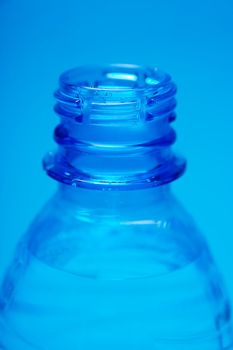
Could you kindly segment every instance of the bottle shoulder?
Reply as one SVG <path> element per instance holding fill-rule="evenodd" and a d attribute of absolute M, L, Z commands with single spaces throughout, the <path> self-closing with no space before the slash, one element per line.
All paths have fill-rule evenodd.
<path fill-rule="evenodd" d="M 34 219 L 28 231 L 28 235 L 46 231 L 57 233 L 60 231 L 67 232 L 74 230 L 77 232 L 85 227 L 93 228 L 100 227 L 121 227 L 121 230 L 130 226 L 135 228 L 134 230 L 141 228 L 146 231 L 150 230 L 174 232 L 175 235 L 186 231 L 188 234 L 201 235 L 194 219 L 191 214 L 187 211 L 182 203 L 172 194 L 160 200 L 152 200 L 149 202 L 143 202 L 143 198 L 139 196 L 133 206 L 121 206 L 121 202 L 117 203 L 108 203 L 108 207 L 90 206 L 83 205 L 81 201 L 75 204 L 65 200 L 55 193 L 45 204 Z"/>
<path fill-rule="evenodd" d="M 144 206 L 140 211 L 127 211 L 115 210 L 107 214 L 99 210 L 94 211 L 81 206 L 77 207 L 63 201 L 55 194 L 47 203 L 35 219 L 27 233 L 28 246 L 31 254 L 44 262 L 57 268 L 67 269 L 69 265 L 75 265 L 74 270 L 80 265 L 96 269 L 98 265 L 102 268 L 112 264 L 114 259 L 116 264 L 125 260 L 126 265 L 137 264 L 143 261 L 147 263 L 160 273 L 187 264 L 195 259 L 206 246 L 203 238 L 197 229 L 193 220 L 176 198 L 171 196 L 164 201 Z"/>

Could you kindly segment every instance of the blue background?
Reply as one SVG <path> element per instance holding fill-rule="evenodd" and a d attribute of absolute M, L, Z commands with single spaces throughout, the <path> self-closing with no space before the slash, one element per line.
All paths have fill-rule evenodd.
<path fill-rule="evenodd" d="M 0 70 L 1 130 L 0 144 L 1 154 L 1 171 L 0 176 L 1 196 L 0 200 L 1 218 L 0 275 L 4 269 L 13 251 L 16 241 L 25 230 L 35 214 L 56 188 L 56 184 L 43 173 L 41 167 L 41 158 L 49 150 L 54 148 L 52 133 L 57 120 L 52 110 L 54 102 L 52 95 L 57 86 L 57 79 L 60 73 L 69 68 L 86 63 L 133 63 L 145 65 L 156 65 L 171 74 L 178 86 L 178 119 L 175 125 L 178 135 L 177 149 L 188 158 L 188 170 L 183 178 L 174 184 L 175 191 L 195 218 L 205 234 L 214 253 L 217 261 L 224 274 L 228 288 L 233 295 L 232 251 L 233 241 L 232 205 L 233 191 L 232 141 L 233 121 L 233 0 L 205 0 L 189 1 L 185 0 L 141 1 L 117 0 L 54 1 L 48 0 L 33 1 L 25 0 L 0 0 L 1 66 Z"/>

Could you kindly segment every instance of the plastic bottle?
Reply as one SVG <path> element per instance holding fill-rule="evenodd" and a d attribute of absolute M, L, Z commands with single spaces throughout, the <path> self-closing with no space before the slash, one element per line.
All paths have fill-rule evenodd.
<path fill-rule="evenodd" d="M 27 233 L 20 240 L 2 286 L 0 300 L 1 319 L 0 324 L 0 348 L 6 350 L 120 350 L 221 350 L 232 349 L 232 336 L 230 324 L 230 306 L 220 277 L 204 237 L 196 227 L 192 219 L 172 193 L 170 183 L 184 172 L 185 160 L 175 155 L 172 148 L 176 136 L 170 124 L 175 118 L 174 112 L 176 87 L 169 76 L 156 68 L 148 68 L 132 65 L 110 65 L 106 66 L 85 66 L 65 72 L 61 77 L 59 90 L 55 94 L 57 101 L 55 109 L 60 118 L 60 123 L 55 130 L 55 139 L 58 144 L 57 153 L 47 155 L 43 163 L 47 173 L 58 181 L 58 190 L 35 218 Z"/>

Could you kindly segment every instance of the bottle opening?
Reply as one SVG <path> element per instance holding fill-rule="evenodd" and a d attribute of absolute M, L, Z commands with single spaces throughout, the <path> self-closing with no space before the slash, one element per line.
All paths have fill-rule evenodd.
<path fill-rule="evenodd" d="M 122 64 L 114 64 L 105 66 L 96 66 L 92 65 L 75 68 L 63 73 L 60 78 L 60 89 L 55 93 L 58 103 L 55 107 L 56 112 L 60 115 L 76 118 L 77 122 L 84 122 L 92 124 L 118 123 L 125 123 L 138 122 L 152 119 L 165 113 L 170 115 L 172 119 L 175 102 L 174 96 L 176 91 L 176 87 L 172 81 L 170 76 L 156 68 L 149 68 L 136 65 Z"/>
<path fill-rule="evenodd" d="M 73 90 L 71 89 L 79 88 L 97 90 L 145 90 L 145 91 L 155 87 L 166 83 L 171 80 L 170 76 L 168 74 L 161 71 L 157 68 L 148 68 L 137 65 L 125 64 L 113 64 L 105 66 L 98 66 L 92 65 L 75 68 L 63 73 L 60 78 L 60 83 L 63 88 Z"/>

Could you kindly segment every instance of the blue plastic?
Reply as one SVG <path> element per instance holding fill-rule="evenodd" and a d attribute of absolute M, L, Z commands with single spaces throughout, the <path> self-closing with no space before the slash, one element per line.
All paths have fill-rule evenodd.
<path fill-rule="evenodd" d="M 175 86 L 168 75 L 158 70 L 131 65 L 112 65 L 101 67 L 83 67 L 66 72 L 61 76 L 59 89 L 55 95 L 58 101 L 55 109 L 60 117 L 60 124 L 55 130 L 55 139 L 59 146 L 56 153 L 46 155 L 44 166 L 49 175 L 59 181 L 58 190 L 37 216 L 28 231 L 19 242 L 14 259 L 6 273 L 1 292 L 0 348 L 7 350 L 91 350 L 95 349 L 106 350 L 221 350 L 232 349 L 232 335 L 230 321 L 230 306 L 219 274 L 205 240 L 190 216 L 172 194 L 169 183 L 181 175 L 185 168 L 185 161 L 173 153 L 172 146 L 176 136 L 170 124 L 175 118 Z"/>

